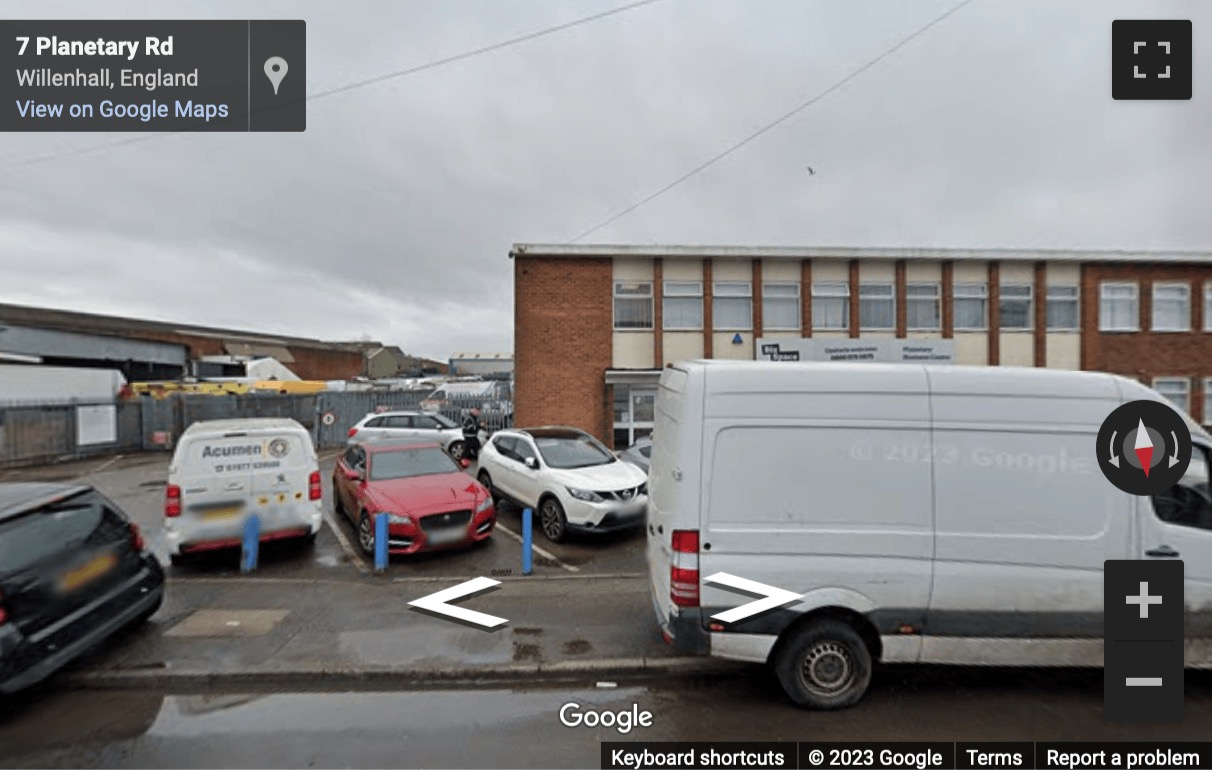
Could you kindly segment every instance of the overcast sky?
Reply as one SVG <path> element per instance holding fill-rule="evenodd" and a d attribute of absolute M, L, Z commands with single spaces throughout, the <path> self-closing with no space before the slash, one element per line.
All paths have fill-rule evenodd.
<path fill-rule="evenodd" d="M 565 242 L 666 184 L 852 72 L 959 0 L 666 0 L 496 52 L 317 100 L 308 106 L 306 133 L 164 135 L 145 142 L 29 165 L 12 163 L 123 139 L 123 134 L 0 134 L 0 301 L 337 339 L 372 338 L 442 360 L 455 351 L 508 351 L 512 349 L 512 242 Z M 1212 249 L 1212 3 L 1135 0 L 976 0 L 879 65 L 710 169 L 584 241 L 606 243 Z M 302 18 L 307 24 L 309 94 L 464 52 L 625 4 L 624 0 L 443 0 L 320 2 L 9 2 L 7 18 Z M 1115 102 L 1110 93 L 1110 23 L 1115 18 L 1186 18 L 1194 21 L 1194 98 L 1188 102 Z"/>

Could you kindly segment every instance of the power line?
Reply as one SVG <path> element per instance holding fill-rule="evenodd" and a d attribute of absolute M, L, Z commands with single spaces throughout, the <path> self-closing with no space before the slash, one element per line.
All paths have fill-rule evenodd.
<path fill-rule="evenodd" d="M 955 13 L 975 0 L 962 0 L 958 4 L 936 17 L 883 52 L 816 95 L 742 139 L 725 150 L 639 201 L 585 231 L 563 245 L 571 245 L 628 215 L 702 172 L 846 85 Z"/>
<path fill-rule="evenodd" d="M 307 96 L 302 101 L 309 102 L 386 81 L 411 75 L 510 47 L 659 2 L 664 0 L 639 0 L 629 4 L 489 45 L 401 70 L 395 71 L 336 87 Z M 48 154 L 6 164 L 0 168 L 9 169 L 32 165 L 66 157 L 77 157 L 154 140 L 160 137 L 191 133 L 186 131 L 174 131 L 142 135 L 77 149 Z M 282 104 L 269 109 L 276 109 L 288 105 Z M 289 102 L 294 105 L 300 100 Z"/>

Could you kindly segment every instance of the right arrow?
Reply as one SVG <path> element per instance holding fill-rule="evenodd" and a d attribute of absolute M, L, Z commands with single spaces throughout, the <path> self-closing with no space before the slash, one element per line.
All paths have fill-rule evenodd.
<path fill-rule="evenodd" d="M 801 599 L 802 595 L 768 585 L 720 572 L 704 578 L 704 582 L 737 589 L 744 592 L 760 594 L 764 597 L 710 617 L 725 623 L 732 623 Z"/>
<path fill-rule="evenodd" d="M 500 585 L 500 581 L 493 580 L 485 577 L 477 577 L 452 587 L 434 593 L 408 603 L 410 606 L 455 620 L 487 628 L 493 628 L 508 622 L 506 619 L 451 605 L 449 602 L 483 592 Z"/>

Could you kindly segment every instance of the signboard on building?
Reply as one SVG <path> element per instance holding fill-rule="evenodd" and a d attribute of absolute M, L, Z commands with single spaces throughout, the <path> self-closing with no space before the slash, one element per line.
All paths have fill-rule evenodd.
<path fill-rule="evenodd" d="M 808 361 L 949 364 L 955 361 L 955 340 L 943 339 L 837 339 L 821 338 L 775 339 L 758 338 L 755 347 L 755 358 L 759 360 L 780 361 Z"/>

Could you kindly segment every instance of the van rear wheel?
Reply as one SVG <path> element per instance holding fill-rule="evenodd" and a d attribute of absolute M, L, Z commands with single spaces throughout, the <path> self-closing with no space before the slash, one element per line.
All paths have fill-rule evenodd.
<path fill-rule="evenodd" d="M 786 643 L 775 662 L 775 672 L 785 692 L 800 707 L 821 710 L 831 710 L 845 708 L 856 703 L 865 695 L 871 681 L 872 663 L 870 651 L 857 631 L 847 623 L 831 619 L 821 619 L 799 630 Z"/>

